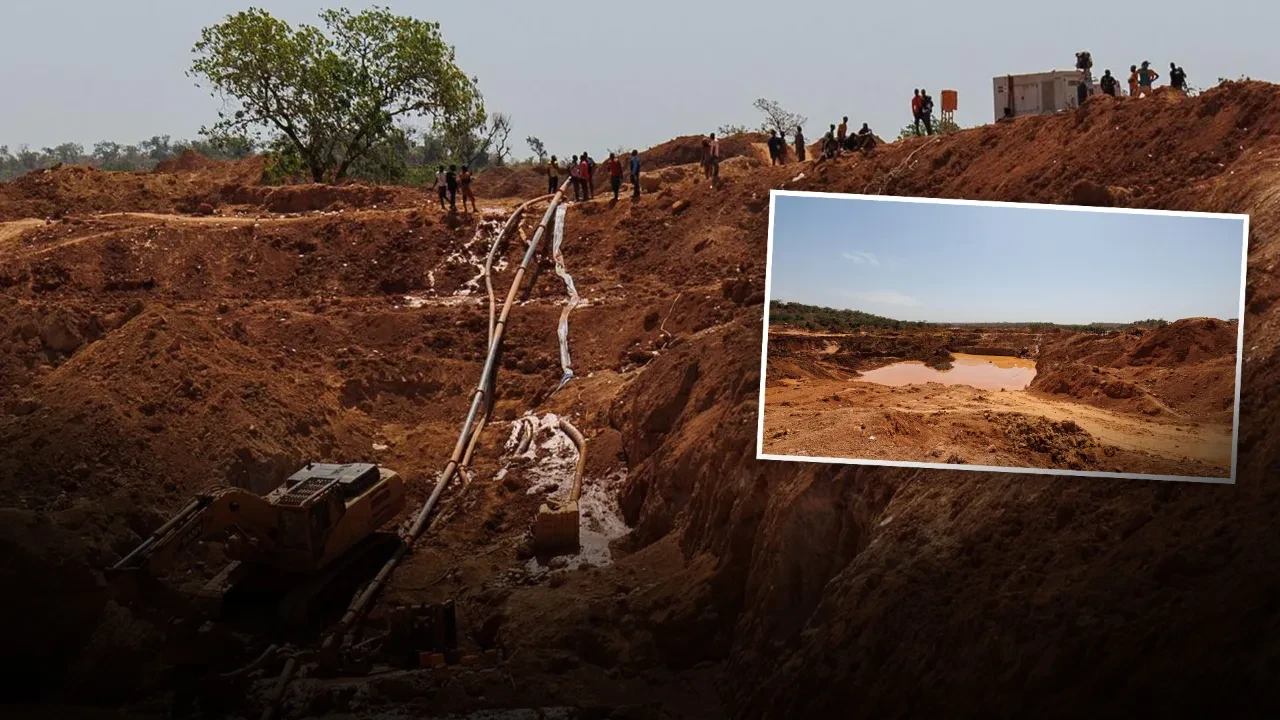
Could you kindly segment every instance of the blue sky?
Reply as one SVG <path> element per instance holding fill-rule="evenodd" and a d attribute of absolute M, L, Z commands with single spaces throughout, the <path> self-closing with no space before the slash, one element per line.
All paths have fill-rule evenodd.
<path fill-rule="evenodd" d="M 1150 318 L 1215 317 L 1228 320 L 1239 316 L 1243 223 L 1241 219 L 1078 211 L 1007 206 L 996 207 L 845 198 L 778 195 L 775 199 L 770 299 L 857 310 L 899 319 L 944 322 L 1127 322 Z"/>
<path fill-rule="evenodd" d="M 379 0 L 393 11 L 440 22 L 444 39 L 456 46 L 458 63 L 477 78 L 490 108 L 511 113 L 518 155 L 528 155 L 524 137 L 541 136 L 550 152 L 563 155 L 623 146 L 643 148 L 682 135 L 713 131 L 726 122 L 757 126 L 762 119 L 751 103 L 764 96 L 809 117 L 808 137 L 845 115 L 891 139 L 908 121 L 912 88 L 959 91 L 958 121 L 965 126 L 994 121 L 992 78 L 1008 74 L 1070 68 L 1077 50 L 1091 50 L 1098 74 L 1148 60 L 1164 75 L 1171 60 L 1183 65 L 1193 86 L 1212 87 L 1220 76 L 1280 80 L 1280 53 L 1274 51 L 1280 4 L 1253 0 L 1218 0 L 1211 8 L 1193 0 L 1095 5 L 1082 22 L 1080 6 L 1005 0 L 904 4 L 814 0 L 795 7 L 761 0 L 708 1 L 654 0 L 638 3 L 565 0 L 559 2 Z M 0 4 L 0 60 L 7 111 L 0 114 L 0 144 L 50 146 L 63 142 L 136 141 L 163 133 L 186 139 L 215 119 L 219 104 L 185 77 L 200 29 L 253 4 L 293 23 L 317 23 L 320 9 L 342 6 L 357 10 L 373 4 L 367 0 L 207 0 L 8 0 Z"/>

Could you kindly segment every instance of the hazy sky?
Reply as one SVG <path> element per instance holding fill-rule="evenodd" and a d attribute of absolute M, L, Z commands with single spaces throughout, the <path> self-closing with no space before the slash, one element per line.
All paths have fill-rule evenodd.
<path fill-rule="evenodd" d="M 1016 207 L 998 207 L 779 195 L 775 200 L 770 299 L 860 310 L 897 319 L 948 322 L 1042 321 L 1064 323 L 1127 322 L 1151 318 L 1175 319 L 1204 316 L 1226 319 L 1239 317 L 1243 220 Z"/>
<path fill-rule="evenodd" d="M 993 76 L 1072 67 L 1076 50 L 1091 49 L 1099 73 L 1149 59 L 1163 72 L 1174 59 L 1186 69 L 1191 85 L 1213 85 L 1219 76 L 1280 79 L 1280 57 L 1274 41 L 1280 6 L 1255 0 L 1224 0 L 1211 6 L 1180 0 L 1158 3 L 1066 5 L 997 0 L 913 4 L 812 1 L 798 5 L 750 0 L 730 2 L 565 0 L 550 3 L 480 0 L 437 2 L 383 0 L 393 11 L 439 21 L 464 70 L 478 77 L 489 108 L 511 113 L 519 141 L 531 133 L 545 139 L 549 151 L 562 155 L 623 145 L 643 148 L 679 135 L 712 131 L 723 123 L 759 124 L 752 100 L 765 95 L 809 117 L 809 138 L 844 114 L 890 138 L 909 120 L 909 97 L 913 87 L 958 89 L 961 125 L 991 122 Z M 160 1 L 156 0 L 5 0 L 0 6 L 0 76 L 7 110 L 0 114 L 0 144 L 40 147 L 71 141 L 90 147 L 96 141 L 134 142 L 160 133 L 187 139 L 212 120 L 219 104 L 184 76 L 200 29 L 250 5 L 246 0 Z M 255 4 L 292 23 L 316 23 L 319 9 L 344 5 L 357 10 L 371 3 L 353 1 L 258 0 Z M 517 154 L 529 154 L 522 141 Z"/>

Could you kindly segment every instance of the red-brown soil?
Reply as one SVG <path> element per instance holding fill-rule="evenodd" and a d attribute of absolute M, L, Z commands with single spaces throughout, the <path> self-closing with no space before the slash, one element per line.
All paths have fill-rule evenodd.
<path fill-rule="evenodd" d="M 293 715 L 349 712 L 354 717 L 580 705 L 588 717 L 700 717 L 890 717 L 1271 716 L 1279 710 L 1280 545 L 1272 541 L 1280 494 L 1270 477 L 1280 460 L 1275 398 L 1280 384 L 1277 254 L 1280 88 L 1262 83 L 1229 84 L 1198 97 L 1091 102 L 1081 110 L 878 147 L 870 156 L 772 169 L 743 158 L 725 162 L 719 189 L 695 182 L 698 169 L 681 166 L 638 204 L 580 203 L 566 217 L 565 259 L 588 305 L 573 312 L 570 339 L 577 378 L 560 391 L 555 328 L 564 292 L 544 258 L 529 302 L 514 309 L 493 424 L 478 447 L 473 484 L 446 492 L 439 520 L 398 573 L 383 604 L 455 597 L 467 650 L 500 650 L 498 667 L 296 681 L 284 708 Z M 0 186 L 0 217 L 25 223 L 0 225 L 0 371 L 3 375 L 0 578 L 17 606 L 4 614 L 7 699 L 163 710 L 171 685 L 155 652 L 158 627 L 104 599 L 100 571 L 199 488 L 216 481 L 266 482 L 311 456 L 334 461 L 374 458 L 403 473 L 419 501 L 447 457 L 481 366 L 486 306 L 446 301 L 474 275 L 471 264 L 446 260 L 474 238 L 475 220 L 396 206 L 279 217 L 260 206 L 206 217 L 93 217 L 102 212 L 172 213 L 190 193 L 161 179 L 126 176 L 86 179 L 84 195 L 36 191 L 31 178 Z M 1238 477 L 1235 486 L 755 461 L 768 192 L 778 188 L 1066 203 L 1081 179 L 1106 187 L 1119 206 L 1250 213 L 1251 226 Z M 517 462 L 498 480 L 510 420 L 529 409 L 566 415 L 590 437 L 587 487 L 603 488 L 610 473 L 625 473 L 617 493 L 629 530 L 606 567 L 532 572 L 520 555 L 543 466 Z M 269 676 L 220 695 L 239 716 L 259 712 Z M 1027 423 L 1020 431 L 1034 444 L 1076 434 Z M 512 239 L 496 286 L 505 290 L 523 243 Z M 1161 372 L 1161 351 L 1149 363 L 1109 369 Z M 212 571 L 219 557 L 211 546 L 195 559 Z"/>
<path fill-rule="evenodd" d="M 1224 478 L 1230 475 L 1238 323 L 1192 317 L 1152 331 L 1098 334 L 1064 331 L 1034 333 L 1023 330 L 972 332 L 911 329 L 903 331 L 865 331 L 851 335 L 801 333 L 784 326 L 771 330 L 763 448 L 767 454 L 1122 472 Z M 862 379 L 862 372 L 907 360 L 919 361 L 949 371 L 954 352 L 984 355 L 1016 355 L 1036 362 L 1036 374 L 1024 392 L 935 383 L 880 387 Z"/>

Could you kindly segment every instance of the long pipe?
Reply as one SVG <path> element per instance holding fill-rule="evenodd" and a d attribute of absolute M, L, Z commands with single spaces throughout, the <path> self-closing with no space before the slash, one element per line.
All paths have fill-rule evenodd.
<path fill-rule="evenodd" d="M 569 184 L 568 178 L 552 197 L 549 205 L 529 245 L 513 280 L 501 313 L 494 325 L 485 364 L 467 416 L 450 459 L 428 499 L 419 512 L 409 533 L 374 579 L 351 606 L 335 628 L 325 639 L 322 645 L 322 652 L 334 649 L 335 643 L 364 611 L 383 586 L 426 527 L 428 519 L 440 496 L 455 472 L 472 433 L 478 409 L 488 394 L 487 390 L 509 314 L 524 275 L 546 229 Z M 262 720 L 271 720 L 297 664 L 296 658 L 290 658 L 284 667 L 262 716 Z M 503 230 L 504 235 L 515 223 L 515 216 L 533 201 L 529 201 L 519 207 Z"/>
<path fill-rule="evenodd" d="M 587 458 L 587 443 L 580 431 L 566 419 L 560 416 L 558 424 L 560 429 L 567 434 L 577 447 L 579 456 L 575 471 L 574 482 L 570 494 L 569 500 L 576 503 L 580 496 L 583 476 Z"/>
<path fill-rule="evenodd" d="M 496 300 L 492 280 L 492 266 L 498 246 L 511 230 L 516 227 L 525 210 L 531 205 L 556 196 L 549 194 L 526 201 L 516 208 L 491 245 L 484 268 L 484 275 L 489 298 L 489 314 L 488 343 L 491 347 L 494 342 L 496 319 Z M 463 469 L 468 468 L 472 455 L 492 411 L 493 395 L 492 378 L 490 378 L 490 385 L 485 410 L 475 427 L 474 431 L 470 433 L 470 440 L 460 465 Z"/>

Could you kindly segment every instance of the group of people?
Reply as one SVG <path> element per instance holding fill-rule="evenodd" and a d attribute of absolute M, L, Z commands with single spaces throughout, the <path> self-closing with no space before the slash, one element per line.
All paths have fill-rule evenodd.
<path fill-rule="evenodd" d="M 1151 95 L 1156 81 L 1160 78 L 1159 73 L 1152 68 L 1149 61 L 1144 61 L 1139 65 L 1131 65 L 1128 80 L 1128 94 L 1133 97 Z M 1080 85 L 1080 102 L 1084 100 L 1091 91 L 1092 81 L 1092 59 L 1087 51 L 1076 53 L 1077 67 L 1084 76 L 1085 82 Z M 1181 66 L 1171 61 L 1168 80 L 1170 87 L 1181 92 L 1187 92 L 1187 76 Z M 1098 82 L 1103 94 L 1115 97 L 1119 95 L 1119 82 L 1108 68 Z"/>
<path fill-rule="evenodd" d="M 466 213 L 468 199 L 474 212 L 478 212 L 475 197 L 471 188 L 472 176 L 468 166 L 463 166 L 460 174 L 456 165 L 449 165 L 447 171 L 445 165 L 439 165 L 435 183 L 440 205 L 442 210 L 447 209 L 451 212 L 456 212 L 456 199 L 460 190 L 463 199 L 464 209 Z"/>
<path fill-rule="evenodd" d="M 594 177 L 597 164 L 585 150 L 581 155 L 574 155 L 568 164 L 568 171 L 576 202 L 594 198 Z M 623 177 L 623 161 L 612 151 L 603 165 L 609 178 L 614 201 L 618 201 Z M 640 196 L 640 168 L 641 164 L 638 151 L 633 149 L 630 154 L 628 167 L 633 188 L 632 199 L 638 200 Z M 548 181 L 548 193 L 554 193 L 559 189 L 561 167 L 556 156 L 552 155 L 546 165 L 546 174 Z"/>
<path fill-rule="evenodd" d="M 931 96 L 923 89 L 915 89 L 911 104 L 914 125 L 917 136 L 920 132 L 920 125 L 924 125 L 926 134 L 930 135 L 934 133 L 932 125 L 933 120 L 934 102 Z"/>
<path fill-rule="evenodd" d="M 834 158 L 846 151 L 861 151 L 866 152 L 874 148 L 876 142 L 874 134 L 866 122 L 856 133 L 848 133 L 848 117 L 844 116 L 839 125 L 831 124 L 828 132 L 823 136 L 821 158 Z M 767 145 L 772 165 L 781 165 L 787 162 L 787 138 L 775 129 L 771 129 Z M 802 127 L 796 126 L 793 142 L 797 161 L 802 162 L 806 160 L 806 144 Z"/>
<path fill-rule="evenodd" d="M 848 117 L 844 116 L 839 125 L 831 124 L 829 130 L 824 136 L 822 146 L 822 158 L 833 158 L 847 151 L 851 152 L 856 151 L 868 152 L 875 146 L 874 134 L 866 123 L 855 133 L 848 133 Z"/>

